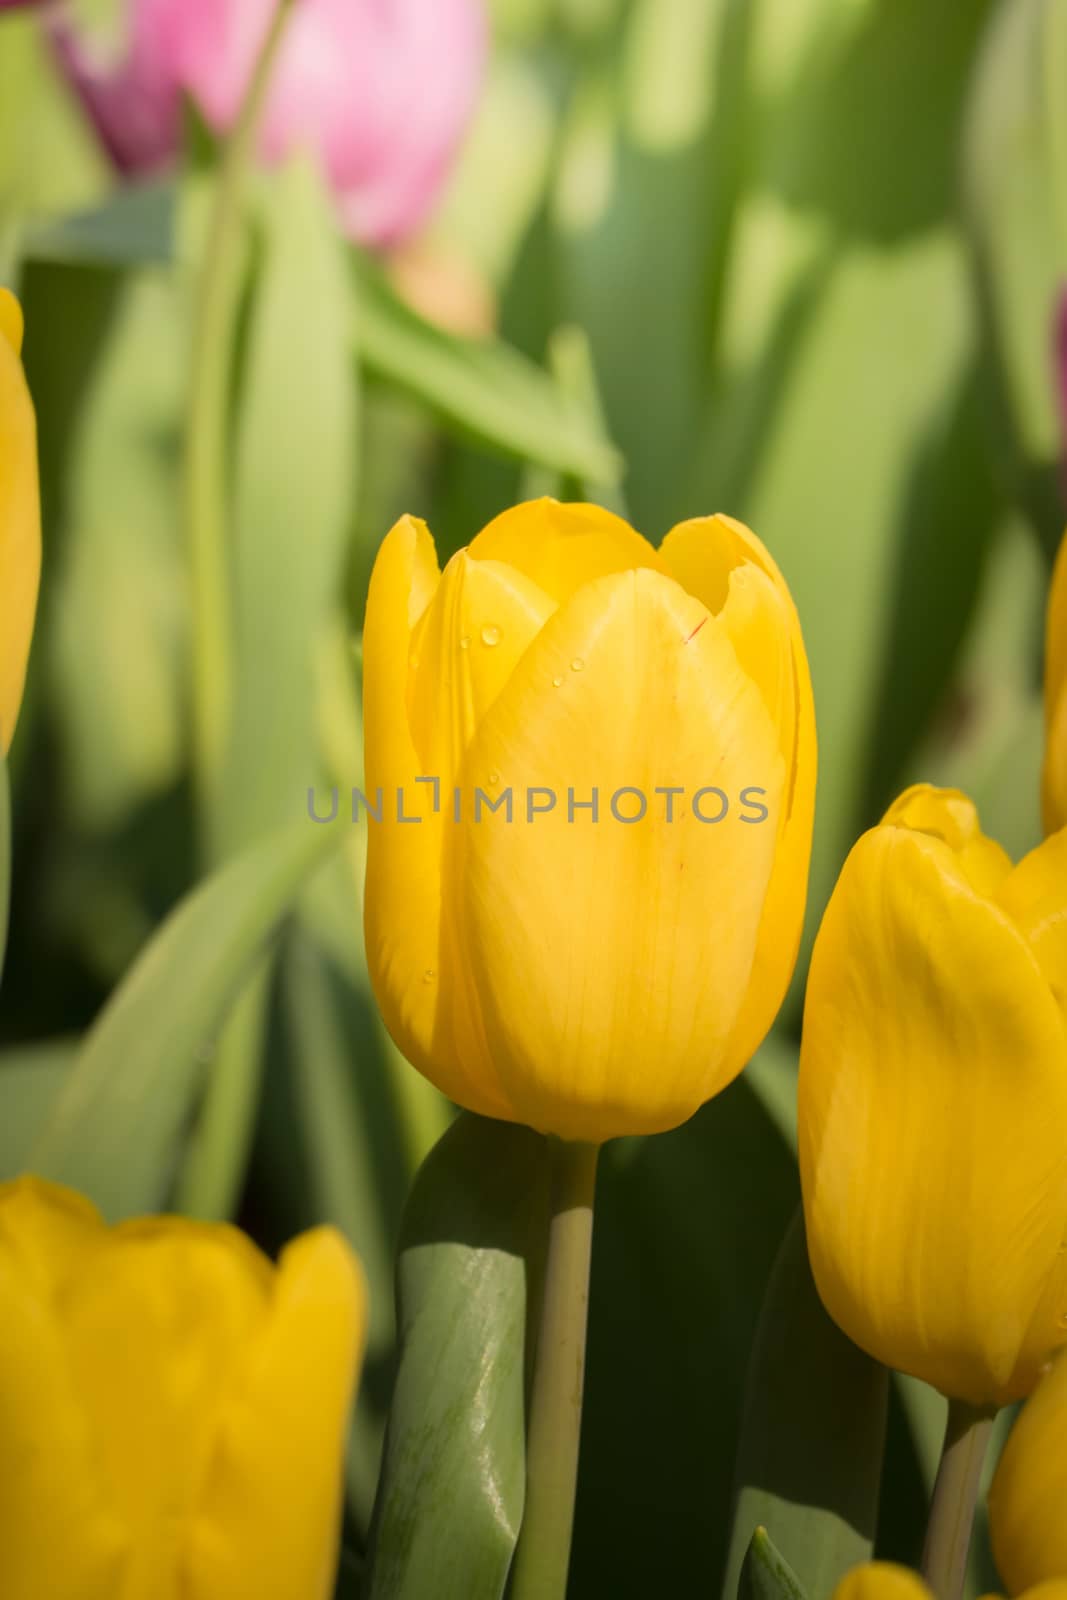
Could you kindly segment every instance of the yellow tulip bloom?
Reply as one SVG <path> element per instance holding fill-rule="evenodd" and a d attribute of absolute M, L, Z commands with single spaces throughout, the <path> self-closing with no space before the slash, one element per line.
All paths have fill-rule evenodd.
<path fill-rule="evenodd" d="M 1067 830 L 1051 837 L 1016 866 L 980 829 L 973 805 L 960 793 L 921 786 L 907 791 L 854 847 L 843 869 L 816 940 L 807 990 L 799 1085 L 800 1164 L 809 1249 L 816 1283 L 828 1312 L 858 1345 L 888 1365 L 924 1379 L 951 1397 L 981 1406 L 1027 1394 L 1052 1353 L 1067 1337 L 1067 1138 Z"/>
<path fill-rule="evenodd" d="M 1048 1580 L 1059 1579 L 1067 1592 L 1067 1520 L 1063 1514 L 1067 1498 L 1067 1359 L 1060 1357 L 1043 1377 L 1018 1415 L 999 1461 L 989 1495 L 990 1531 L 997 1568 L 1012 1594 Z"/>
<path fill-rule="evenodd" d="M 920 1575 L 912 1570 L 894 1563 L 877 1561 L 864 1564 L 852 1570 L 843 1577 L 835 1588 L 832 1600 L 935 1600 L 932 1591 Z M 1067 1600 L 1067 1580 L 1054 1580 L 1036 1584 L 1019 1600 Z M 1000 1600 L 997 1595 L 986 1595 L 982 1600 Z"/>
<path fill-rule="evenodd" d="M 67 1189 L 27 1178 L 0 1186 L 0 1560 L 3 1600 L 329 1600 L 334 1588 L 347 1416 L 363 1342 L 365 1312 L 362 1274 L 340 1235 L 326 1228 L 305 1234 L 284 1250 L 277 1269 L 234 1227 L 154 1217 L 107 1228 L 89 1202 Z"/>
<path fill-rule="evenodd" d="M 795 609 L 778 568 L 750 530 L 722 516 L 676 526 L 658 551 L 618 518 L 594 506 L 541 501 L 519 506 L 496 519 L 441 572 L 425 525 L 405 517 L 385 539 L 373 573 L 363 638 L 367 800 L 383 813 L 370 819 L 365 932 L 373 980 L 387 1026 L 408 1058 L 447 1095 L 472 1110 L 588 1142 L 674 1127 L 725 1086 L 753 1055 L 780 1005 L 795 962 L 804 909 L 814 801 L 815 737 L 809 673 Z"/>
<path fill-rule="evenodd" d="M 0 754 L 6 754 L 11 743 L 21 701 L 37 596 L 40 568 L 40 521 L 34 412 L 21 365 L 22 317 L 17 300 L 0 286 Z"/>
<path fill-rule="evenodd" d="M 1048 607 L 1047 629 L 1045 699 L 1046 709 L 1046 753 L 1043 780 L 1043 803 L 1046 832 L 1051 832 L 1067 825 L 1067 536 L 1060 549 L 1054 572 Z"/>

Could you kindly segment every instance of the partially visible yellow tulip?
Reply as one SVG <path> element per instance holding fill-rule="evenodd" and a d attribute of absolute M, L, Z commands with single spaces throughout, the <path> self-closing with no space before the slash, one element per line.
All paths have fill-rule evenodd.
<path fill-rule="evenodd" d="M 11 743 L 21 701 L 37 597 L 40 568 L 40 521 L 35 418 L 20 359 L 23 326 L 21 309 L 10 292 L 0 286 L 0 754 L 6 754 Z"/>
<path fill-rule="evenodd" d="M 1053 1351 L 1067 1339 L 1067 1137 L 1067 831 L 1051 836 L 1014 868 L 1003 849 L 982 834 L 974 807 L 963 794 L 920 786 L 906 792 L 852 849 L 816 939 L 807 991 L 799 1082 L 800 1164 L 809 1249 L 816 1283 L 827 1310 L 855 1343 L 888 1365 L 924 1379 L 950 1397 L 985 1407 L 1027 1394 Z"/>
<path fill-rule="evenodd" d="M 1054 571 L 1047 616 L 1045 689 L 1046 723 L 1046 749 L 1043 779 L 1043 805 L 1046 831 L 1051 832 L 1067 825 L 1067 536 L 1061 545 Z"/>
<path fill-rule="evenodd" d="M 364 1338 L 365 1309 L 362 1273 L 340 1235 L 325 1228 L 301 1236 L 284 1251 L 277 1269 L 235 1228 L 164 1217 L 107 1227 L 87 1200 L 64 1188 L 26 1178 L 0 1187 L 0 1588 L 6 1600 L 328 1600 L 335 1578 L 347 1418 Z"/>
<path fill-rule="evenodd" d="M 367 798 L 384 795 L 382 821 L 370 820 L 365 936 L 375 988 L 388 1028 L 411 1061 L 446 1094 L 471 1110 L 590 1143 L 675 1127 L 727 1084 L 754 1053 L 780 1005 L 794 965 L 804 910 L 814 800 L 815 742 L 810 678 L 795 609 L 779 570 L 751 531 L 723 516 L 682 523 L 657 551 L 624 522 L 598 507 L 541 500 L 504 513 L 440 571 L 426 525 L 405 517 L 385 539 L 372 577 L 363 642 Z"/>
<path fill-rule="evenodd" d="M 997 1569 L 1013 1595 L 1045 1580 L 1060 1580 L 1067 1592 L 1067 1358 L 1061 1356 L 1044 1376 L 1018 1415 L 997 1467 L 989 1495 L 990 1532 Z"/>
<path fill-rule="evenodd" d="M 934 1600 L 933 1592 L 920 1575 L 912 1570 L 894 1563 L 875 1561 L 854 1568 L 841 1579 L 834 1591 L 832 1600 Z M 1054 1580 L 1040 1583 L 1027 1590 L 1020 1600 L 1067 1600 L 1067 1580 Z M 1000 1600 L 997 1595 L 985 1595 L 981 1600 Z"/>

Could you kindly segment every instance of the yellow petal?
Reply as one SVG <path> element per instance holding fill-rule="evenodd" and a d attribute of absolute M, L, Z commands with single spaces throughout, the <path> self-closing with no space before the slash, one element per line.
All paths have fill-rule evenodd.
<path fill-rule="evenodd" d="M 624 520 L 598 506 L 581 503 L 560 503 L 548 497 L 514 506 L 493 520 L 473 541 L 468 551 L 475 560 L 503 562 L 517 569 L 559 604 L 570 598 L 583 585 L 593 579 L 638 568 L 666 571 L 656 550 Z"/>
<path fill-rule="evenodd" d="M 268 1302 L 274 1272 L 266 1258 L 237 1229 L 171 1218 L 137 1220 L 105 1233 L 91 1265 L 82 1260 L 63 1296 L 70 1368 L 96 1443 L 97 1469 L 108 1486 L 110 1502 L 136 1536 L 125 1575 L 124 1597 L 181 1600 L 180 1567 L 182 1551 L 218 1427 L 220 1411 L 249 1342 L 259 1330 Z"/>
<path fill-rule="evenodd" d="M 515 1117 L 545 1132 L 593 1140 L 675 1126 L 724 1085 L 741 1064 L 728 1053 L 731 1035 L 748 987 L 774 851 L 785 773 L 777 737 L 759 690 L 742 668 L 728 627 L 669 579 L 645 568 L 587 583 L 547 622 L 475 734 L 465 765 L 466 780 L 500 796 L 511 788 L 517 813 L 511 825 L 501 812 L 448 832 L 446 874 L 457 903 L 461 953 L 477 987 L 489 1056 L 498 1065 Z M 771 822 L 742 822 L 739 795 L 748 785 L 764 788 Z M 554 789 L 554 808 L 527 821 L 528 790 Z M 623 817 L 648 808 L 640 822 L 616 821 L 610 802 L 622 788 L 635 791 L 616 802 Z M 676 786 L 675 820 L 667 824 L 665 786 Z M 598 789 L 599 818 L 567 802 L 588 802 Z M 715 786 L 730 807 L 720 823 L 721 800 L 695 792 Z"/>
<path fill-rule="evenodd" d="M 814 817 L 817 760 L 814 704 L 810 673 L 797 612 L 785 580 L 763 543 L 743 523 L 721 515 L 681 523 L 667 535 L 660 552 L 666 565 L 683 587 L 724 618 L 745 668 L 759 686 L 777 730 L 787 774 L 787 794 L 780 809 L 774 870 L 766 899 L 750 985 L 731 1047 L 740 1066 L 752 1057 L 781 1006 L 794 969 L 803 928 Z"/>
<path fill-rule="evenodd" d="M 435 796 L 432 783 L 416 783 L 416 777 L 442 777 L 423 762 L 410 726 L 410 666 L 414 631 L 436 592 L 440 581 L 432 538 L 422 522 L 404 517 L 385 539 L 374 568 L 367 604 L 363 651 L 363 681 L 367 795 L 373 805 L 382 790 L 381 821 L 369 821 L 364 923 L 367 956 L 375 992 L 387 1028 L 406 1057 L 448 1096 L 488 1116 L 507 1117 L 508 1107 L 490 1063 L 472 1074 L 456 1051 L 452 1012 L 455 951 L 444 930 L 441 879 L 445 829 L 451 827 L 448 794 Z M 442 742 L 448 750 L 459 737 L 448 723 Z M 450 593 L 463 588 L 458 575 L 469 570 L 469 563 L 450 578 Z M 403 815 L 417 821 L 398 822 L 397 793 L 402 792 Z M 419 710 L 418 717 L 426 739 L 429 719 Z"/>
<path fill-rule="evenodd" d="M 1041 1381 L 1018 1415 L 1001 1456 L 989 1494 L 990 1531 L 996 1565 L 1012 1596 L 1046 1581 L 1067 1577 L 1067 1518 L 1063 1517 L 1067 1494 L 1067 1361 L 1060 1357 Z"/>
<path fill-rule="evenodd" d="M 22 326 L 20 309 L 7 291 L 0 291 L 0 524 L 0 754 L 9 750 L 20 706 L 36 604 L 40 570 L 40 520 L 34 411 L 18 354 Z"/>
<path fill-rule="evenodd" d="M 90 1263 L 106 1231 L 94 1209 L 69 1192 L 28 1179 L 0 1187 L 0 1364 L 0 1545 L 4 1600 L 123 1600 L 122 1578 L 131 1534 L 107 1500 L 107 1487 L 98 1465 L 98 1444 L 68 1359 L 69 1342 L 64 1302 L 71 1275 Z"/>
<path fill-rule="evenodd" d="M 903 1566 L 894 1563 L 875 1561 L 855 1567 L 840 1580 L 833 1593 L 833 1600 L 933 1600 L 932 1593 L 919 1574 Z"/>
<path fill-rule="evenodd" d="M 323 1227 L 301 1237 L 283 1252 L 268 1317 L 258 1338 L 243 1352 L 239 1367 L 228 1374 L 226 1408 L 201 1487 L 200 1511 L 188 1538 L 180 1600 L 326 1600 L 332 1595 L 338 1554 L 343 1458 L 352 1398 L 362 1359 L 366 1325 L 365 1285 L 358 1264 L 339 1233 Z"/>
<path fill-rule="evenodd" d="M 1000 885 L 996 898 L 1028 941 L 1067 1020 L 1067 831 L 1066 827 L 1047 839 L 1027 855 Z"/>
<path fill-rule="evenodd" d="M 976 893 L 985 897 L 994 897 L 1014 867 L 1011 858 L 999 843 L 983 834 L 977 810 L 973 802 L 961 791 L 917 784 L 903 792 L 887 810 L 882 823 L 899 825 L 941 840 L 954 853 L 959 867 Z"/>
<path fill-rule="evenodd" d="M 960 850 L 936 834 L 907 828 L 897 819 L 864 835 L 845 864 L 816 941 L 807 993 L 799 1088 L 800 1161 L 809 1246 L 816 1282 L 829 1312 L 855 1342 L 882 1361 L 924 1379 L 950 1395 L 977 1403 L 1004 1401 L 1027 1391 L 1050 1350 L 1043 1334 L 1031 1330 L 1067 1220 L 1067 1029 L 1030 946 L 1003 910 L 975 891 Z"/>

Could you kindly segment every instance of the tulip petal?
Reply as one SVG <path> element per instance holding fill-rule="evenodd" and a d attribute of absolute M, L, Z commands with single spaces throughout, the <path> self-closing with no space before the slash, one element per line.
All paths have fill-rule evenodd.
<path fill-rule="evenodd" d="M 1066 828 L 1052 835 L 1027 855 L 1001 884 L 997 898 L 1027 940 L 1067 1019 L 1067 832 Z"/>
<path fill-rule="evenodd" d="M 1050 1349 L 1028 1332 L 1051 1272 L 1067 1214 L 1067 1029 L 1028 943 L 1003 911 L 976 892 L 956 851 L 940 837 L 886 824 L 861 838 L 845 865 L 816 940 L 808 986 L 799 1088 L 801 1174 L 813 1270 L 823 1302 L 845 1332 L 872 1355 L 959 1398 L 983 1404 L 1025 1394 Z"/>
<path fill-rule="evenodd" d="M 72 1334 L 67 1358 L 96 1442 L 98 1468 L 122 1517 L 138 1533 L 125 1577 L 129 1594 L 180 1600 L 176 1564 L 208 1462 L 223 1402 L 245 1348 L 264 1318 L 273 1275 L 269 1261 L 236 1229 L 170 1218 L 136 1220 L 104 1233 L 91 1272 L 82 1261 L 63 1301 Z"/>
<path fill-rule="evenodd" d="M 894 823 L 940 840 L 951 849 L 961 870 L 976 893 L 985 897 L 994 897 L 1014 868 L 1011 858 L 999 843 L 982 833 L 977 809 L 971 799 L 959 790 L 937 788 L 926 784 L 917 784 L 904 791 L 889 807 L 883 819 L 883 823 Z"/>
<path fill-rule="evenodd" d="M 553 600 L 518 570 L 496 560 L 478 560 L 461 550 L 448 564 L 435 595 L 414 632 L 409 682 L 409 723 L 423 772 L 437 776 L 446 792 L 451 789 L 476 726 L 494 702 L 531 640 L 556 608 Z"/>
<path fill-rule="evenodd" d="M 472 542 L 469 554 L 480 561 L 501 561 L 517 569 L 561 605 L 581 587 L 596 578 L 644 567 L 663 573 L 667 570 L 655 549 L 624 520 L 594 504 L 562 503 L 547 497 L 513 507 L 495 518 Z"/>
<path fill-rule="evenodd" d="M 777 827 L 741 822 L 737 796 L 748 784 L 765 788 L 771 818 L 781 802 L 785 768 L 761 694 L 743 669 L 727 627 L 668 578 L 644 568 L 588 582 L 547 622 L 477 731 L 464 767 L 470 784 L 495 773 L 502 793 L 511 788 L 518 813 L 510 824 L 499 814 L 454 830 L 446 837 L 446 891 L 461 908 L 457 929 L 461 951 L 477 987 L 489 1056 L 499 1064 L 515 1117 L 543 1131 L 591 1140 L 676 1126 L 719 1090 L 737 1068 L 726 1050 L 748 986 Z M 528 820 L 532 789 L 555 789 L 555 807 Z M 633 816 L 645 796 L 644 820 L 623 823 L 611 811 L 612 798 L 623 787 L 639 793 L 619 797 L 619 815 Z M 667 798 L 654 790 L 672 784 L 685 792 L 673 798 L 674 822 L 665 823 Z M 599 790 L 599 818 L 567 803 L 588 801 Z M 695 791 L 721 789 L 730 807 L 721 822 L 722 800 Z"/>
<path fill-rule="evenodd" d="M 193 1600 L 325 1600 L 332 1594 L 338 1553 L 343 1455 L 352 1398 L 362 1359 L 366 1328 L 366 1290 L 361 1270 L 343 1238 L 335 1229 L 319 1228 L 299 1238 L 282 1253 L 268 1317 L 257 1340 L 244 1353 L 240 1370 L 231 1374 L 225 1411 L 202 1487 L 200 1510 L 188 1538 L 180 1595 Z"/>
<path fill-rule="evenodd" d="M 453 987 L 442 976 L 442 963 L 450 973 L 455 954 L 443 935 L 441 873 L 444 832 L 450 826 L 449 796 L 440 797 L 435 811 L 433 784 L 414 782 L 415 777 L 441 777 L 423 768 L 409 724 L 409 664 L 413 631 L 440 583 L 433 542 L 424 524 L 406 516 L 395 526 L 383 544 L 373 571 L 366 612 L 363 677 L 367 794 L 373 805 L 379 787 L 382 791 L 382 821 L 369 820 L 364 938 L 375 991 L 387 1028 L 408 1059 L 446 1094 L 484 1115 L 508 1117 L 508 1105 L 491 1064 L 472 1074 L 454 1048 L 455 1029 L 441 1007 L 452 1002 Z M 404 823 L 397 820 L 398 791 L 403 805 Z"/>
<path fill-rule="evenodd" d="M 70 1363 L 64 1300 L 70 1274 L 90 1261 L 105 1232 L 98 1214 L 77 1196 L 32 1179 L 0 1186 L 0 1414 L 4 1420 L 0 1432 L 0 1542 L 4 1600 L 113 1600 L 121 1593 L 130 1534 L 105 1501 L 106 1485 L 99 1468 L 98 1449 Z"/>
<path fill-rule="evenodd" d="M 833 1600 L 933 1600 L 932 1592 L 918 1573 L 894 1562 L 872 1561 L 855 1567 L 840 1580 L 833 1592 Z"/>
<path fill-rule="evenodd" d="M 722 515 L 686 521 L 670 531 L 660 553 L 676 580 L 730 626 L 742 662 L 759 685 L 777 729 L 788 776 L 787 798 L 780 812 L 775 866 L 766 900 L 749 991 L 736 1028 L 732 1049 L 739 1067 L 751 1059 L 780 1008 L 794 970 L 804 922 L 814 813 L 817 754 L 814 704 L 810 673 L 797 613 L 784 578 L 763 543 L 744 524 Z"/>
<path fill-rule="evenodd" d="M 994 1556 L 999 1573 L 1014 1596 L 1067 1574 L 1067 1518 L 1062 1514 L 1067 1492 L 1067 1360 L 1060 1356 L 1041 1380 L 1017 1417 L 1000 1458 L 989 1493 L 989 1523 Z"/>
<path fill-rule="evenodd" d="M 35 417 L 18 353 L 21 342 L 22 313 L 8 292 L 0 289 L 0 560 L 0 754 L 10 748 L 22 695 L 37 598 L 41 554 Z"/>

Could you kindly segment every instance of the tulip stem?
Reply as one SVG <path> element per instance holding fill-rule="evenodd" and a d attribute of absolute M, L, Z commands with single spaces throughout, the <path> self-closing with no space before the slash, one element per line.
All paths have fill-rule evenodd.
<path fill-rule="evenodd" d="M 524 1514 L 513 1570 L 510 1600 L 563 1600 L 567 1586 L 579 1452 L 596 1171 L 599 1146 L 551 1139 L 551 1208 L 547 1257 L 527 1432 L 527 1476 Z"/>
<path fill-rule="evenodd" d="M 230 401 L 232 329 L 242 281 L 241 223 L 246 181 L 271 77 L 293 0 L 279 0 L 226 146 L 207 227 L 193 310 L 185 469 L 185 517 L 192 605 L 195 775 L 203 805 L 213 798 L 226 735 L 230 688 L 230 605 L 226 521 L 228 442 L 227 414 Z"/>
<path fill-rule="evenodd" d="M 938 1600 L 959 1600 L 962 1591 L 983 1464 L 996 1410 L 977 1407 L 950 1399 L 944 1443 L 934 1486 L 922 1559 L 922 1574 Z"/>

